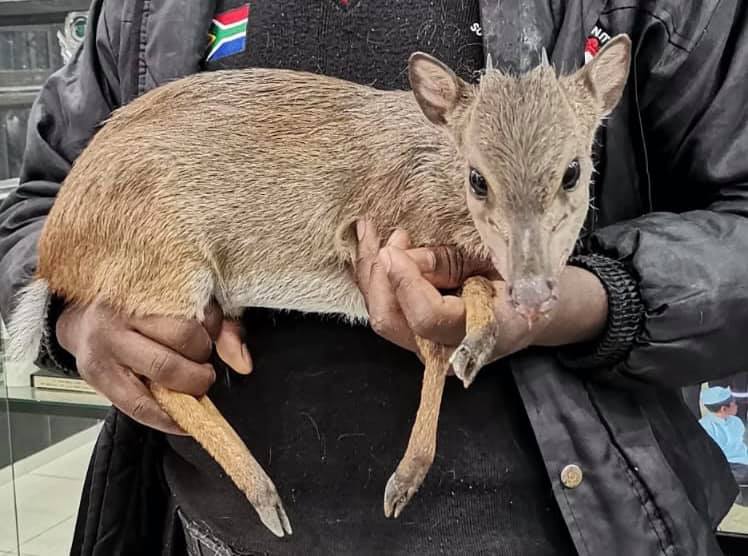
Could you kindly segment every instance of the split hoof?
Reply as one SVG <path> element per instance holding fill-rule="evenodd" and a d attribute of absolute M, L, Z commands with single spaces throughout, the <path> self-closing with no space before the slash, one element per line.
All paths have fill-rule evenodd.
<path fill-rule="evenodd" d="M 420 487 L 430 466 L 429 465 L 410 473 L 404 473 L 398 470 L 390 477 L 385 488 L 384 503 L 384 513 L 387 518 L 398 518 L 399 516 Z"/>
<path fill-rule="evenodd" d="M 467 388 L 471 385 L 481 368 L 487 363 L 495 348 L 496 342 L 496 336 L 494 327 L 487 327 L 466 336 L 462 342 L 455 350 L 450 357 L 449 361 L 456 376 L 462 381 L 465 388 Z"/>
<path fill-rule="evenodd" d="M 292 536 L 292 529 L 290 523 L 279 496 L 271 484 L 259 501 L 253 502 L 253 506 L 257 512 L 261 521 L 276 537 Z"/>

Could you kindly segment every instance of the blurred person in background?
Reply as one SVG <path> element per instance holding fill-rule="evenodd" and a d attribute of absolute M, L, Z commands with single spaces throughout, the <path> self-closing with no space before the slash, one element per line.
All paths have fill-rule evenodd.
<path fill-rule="evenodd" d="M 737 417 L 738 405 L 730 389 L 715 385 L 702 391 L 701 400 L 708 412 L 700 419 L 699 423 L 720 448 L 728 462 L 737 482 L 741 485 L 748 485 L 748 445 L 746 445 L 745 436 L 746 429 L 744 421 Z"/>

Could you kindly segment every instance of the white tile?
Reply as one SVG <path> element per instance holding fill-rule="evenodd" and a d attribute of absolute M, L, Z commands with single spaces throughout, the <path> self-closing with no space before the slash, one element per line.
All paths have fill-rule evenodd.
<path fill-rule="evenodd" d="M 56 513 L 33 510 L 29 510 L 18 513 L 18 532 L 21 545 L 48 530 L 63 522 L 66 518 L 61 519 Z"/>
<path fill-rule="evenodd" d="M 0 554 L 5 554 L 7 551 L 14 554 L 17 549 L 17 544 L 15 526 L 15 522 L 13 521 L 7 523 L 0 523 Z"/>
<path fill-rule="evenodd" d="M 28 541 L 47 530 L 61 523 L 74 517 L 77 513 L 82 487 L 82 480 L 31 475 L 27 475 L 16 480 L 16 491 L 18 526 L 19 535 L 21 543 Z"/>
<path fill-rule="evenodd" d="M 17 555 L 16 534 L 16 518 L 20 540 L 22 544 L 21 556 L 57 556 L 68 553 L 85 475 L 94 444 L 90 436 L 85 445 L 79 443 L 71 450 L 40 467 L 31 465 L 23 476 L 16 475 L 15 483 L 0 483 L 0 556 L 6 553 Z M 23 546 L 23 542 L 33 543 L 31 547 Z"/>
<path fill-rule="evenodd" d="M 21 547 L 22 554 L 32 554 L 40 556 L 59 556 L 65 554 L 69 554 L 74 532 L 75 518 L 70 518 L 45 531 L 27 542 L 23 543 Z"/>
<path fill-rule="evenodd" d="M 25 511 L 41 511 L 59 515 L 60 521 L 76 513 L 79 504 L 83 483 L 82 479 L 61 478 L 30 474 L 20 478 L 15 483 L 16 502 L 19 514 Z"/>
<path fill-rule="evenodd" d="M 79 447 L 47 464 L 37 468 L 30 473 L 33 475 L 39 475 L 84 480 L 90 459 L 95 443 L 91 442 L 83 446 Z"/>
<path fill-rule="evenodd" d="M 20 536 L 21 542 L 34 537 L 56 525 L 62 521 L 57 515 L 49 512 L 27 511 L 18 514 L 18 522 L 16 522 L 16 516 L 12 513 L 0 511 L 0 550 L 11 551 L 16 550 L 17 543 L 16 530 L 16 524 L 18 527 L 18 533 Z"/>
<path fill-rule="evenodd" d="M 17 548 L 15 507 L 13 497 L 12 484 L 0 486 L 0 554 L 4 551 L 9 551 L 16 555 Z"/>

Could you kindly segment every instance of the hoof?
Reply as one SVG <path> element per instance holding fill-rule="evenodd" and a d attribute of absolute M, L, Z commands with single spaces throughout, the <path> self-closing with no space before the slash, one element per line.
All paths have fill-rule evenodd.
<path fill-rule="evenodd" d="M 262 522 L 272 533 L 278 537 L 283 537 L 287 535 L 292 535 L 292 529 L 289 520 L 281 502 L 280 498 L 274 488 L 268 488 L 265 495 L 253 505 L 259 516 Z"/>
<path fill-rule="evenodd" d="M 403 473 L 399 469 L 391 476 L 386 485 L 384 499 L 384 512 L 386 517 L 391 518 L 391 517 L 398 518 L 399 516 L 420 487 L 430 466 L 426 465 L 412 473 Z"/>
<path fill-rule="evenodd" d="M 481 368 L 487 363 L 495 348 L 496 338 L 492 328 L 478 331 L 472 334 L 468 334 L 452 354 L 449 361 L 456 376 L 462 381 L 465 388 L 467 388 L 471 385 Z"/>

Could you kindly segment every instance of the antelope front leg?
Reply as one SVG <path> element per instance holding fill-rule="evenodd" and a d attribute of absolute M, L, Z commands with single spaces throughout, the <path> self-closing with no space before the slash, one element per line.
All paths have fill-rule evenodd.
<path fill-rule="evenodd" d="M 245 495 L 257 512 L 263 524 L 278 537 L 292 534 L 291 526 L 276 489 L 272 481 L 249 451 L 244 443 L 207 396 L 202 396 L 199 400 L 189 395 L 172 391 L 152 382 L 150 388 L 156 400 L 166 412 L 183 430 L 192 436 L 206 450 L 231 478 L 234 483 Z"/>
<path fill-rule="evenodd" d="M 396 470 L 387 482 L 384 499 L 384 516 L 397 518 L 421 485 L 433 462 L 436 448 L 436 439 L 438 419 L 446 375 L 449 367 L 448 356 L 449 348 L 431 342 L 420 338 L 416 338 L 418 346 L 424 359 L 425 367 L 420 403 L 406 451 Z"/>
<path fill-rule="evenodd" d="M 458 348 L 449 356 L 449 348 L 420 338 L 416 338 L 418 346 L 424 359 L 425 367 L 420 403 L 406 451 L 395 472 L 389 479 L 385 490 L 384 511 L 386 516 L 397 518 L 421 485 L 433 462 L 436 450 L 436 439 L 438 420 L 446 375 L 451 363 L 455 372 L 467 388 L 493 352 L 497 338 L 498 329 L 493 308 L 494 289 L 489 280 L 479 277 L 467 279 L 463 288 L 462 297 L 466 305 L 466 336 Z"/>
<path fill-rule="evenodd" d="M 490 281 L 481 277 L 471 277 L 464 283 L 462 295 L 466 308 L 466 335 L 462 342 L 452 354 L 449 360 L 456 375 L 462 380 L 464 387 L 468 388 L 475 378 L 478 372 L 486 363 L 494 351 L 498 337 L 498 327 L 493 306 L 494 289 Z"/>

